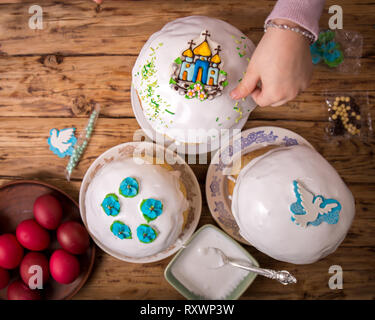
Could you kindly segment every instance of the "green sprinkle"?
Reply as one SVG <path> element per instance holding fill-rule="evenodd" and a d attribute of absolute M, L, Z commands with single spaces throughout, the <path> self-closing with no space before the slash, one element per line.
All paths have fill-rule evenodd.
<path fill-rule="evenodd" d="M 182 64 L 182 61 L 180 57 L 177 58 L 173 61 L 178 64 Z"/>
<path fill-rule="evenodd" d="M 216 119 L 216 122 L 218 122 L 219 118 L 218 116 Z"/>
<path fill-rule="evenodd" d="M 223 71 L 225 70 L 220 70 L 219 72 L 220 74 L 227 75 L 227 72 Z"/>
<path fill-rule="evenodd" d="M 172 115 L 176 114 L 166 109 L 164 110 Z"/>
<path fill-rule="evenodd" d="M 170 84 L 177 84 L 177 83 L 171 76 L 169 83 Z"/>
<path fill-rule="evenodd" d="M 241 58 L 245 55 L 243 54 L 241 54 L 240 52 L 238 53 Z"/>
<path fill-rule="evenodd" d="M 228 85 L 228 81 L 226 80 L 225 80 L 222 85 L 224 86 L 222 87 L 226 87 Z"/>

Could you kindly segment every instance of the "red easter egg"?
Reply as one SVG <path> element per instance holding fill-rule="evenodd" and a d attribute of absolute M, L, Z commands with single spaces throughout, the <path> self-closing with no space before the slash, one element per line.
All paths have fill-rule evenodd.
<path fill-rule="evenodd" d="M 50 271 L 51 276 L 58 282 L 62 284 L 68 284 L 74 281 L 79 275 L 80 271 L 80 267 L 78 259 L 73 255 L 62 249 L 57 249 L 59 250 L 54 251 L 50 259 L 49 265 Z"/>
<path fill-rule="evenodd" d="M 7 290 L 7 296 L 8 300 L 40 300 L 41 298 L 38 289 L 32 290 L 27 286 L 20 280 L 17 280 L 12 283 L 9 286 Z"/>
<path fill-rule="evenodd" d="M 7 269 L 13 269 L 17 267 L 20 263 L 22 259 L 23 255 L 23 249 L 13 234 L 4 234 L 0 236 L 0 267 Z"/>
<path fill-rule="evenodd" d="M 50 230 L 55 230 L 59 226 L 62 216 L 62 208 L 60 202 L 53 196 L 49 194 L 40 196 L 36 199 L 34 203 L 33 210 L 34 216 L 37 222 L 43 227 Z"/>
<path fill-rule="evenodd" d="M 62 247 L 64 249 L 69 252 L 73 254 L 82 254 L 88 250 L 90 243 L 90 241 L 88 233 L 85 228 L 81 223 L 74 221 L 67 221 L 60 225 L 57 231 L 57 237 L 58 241 Z"/>
<path fill-rule="evenodd" d="M 21 262 L 20 267 L 20 275 L 25 284 L 29 286 L 29 281 L 32 276 L 36 275 L 38 269 L 33 270 L 32 266 L 39 266 L 41 269 L 42 283 L 44 284 L 48 281 L 49 277 L 49 262 L 46 256 L 39 252 L 28 252 L 24 257 Z"/>
<path fill-rule="evenodd" d="M 33 219 L 23 220 L 17 227 L 16 232 L 17 239 L 23 247 L 33 251 L 41 251 L 46 249 L 49 245 L 50 241 L 50 237 L 48 232 L 43 228 Z"/>
<path fill-rule="evenodd" d="M 4 288 L 8 285 L 10 279 L 9 272 L 5 269 L 0 267 L 0 290 Z"/>

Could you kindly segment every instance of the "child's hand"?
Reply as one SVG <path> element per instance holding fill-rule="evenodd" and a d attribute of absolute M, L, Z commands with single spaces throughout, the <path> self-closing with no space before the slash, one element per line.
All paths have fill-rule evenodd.
<path fill-rule="evenodd" d="M 312 62 L 309 47 L 309 43 L 307 39 L 294 31 L 285 30 L 269 27 L 257 47 L 249 63 L 246 74 L 241 82 L 231 93 L 231 97 L 236 100 L 243 98 L 250 94 L 255 102 L 260 106 L 279 106 L 296 97 L 299 92 L 307 88 L 312 76 Z M 292 27 L 294 25 L 290 21 L 278 19 L 273 22 L 280 24 L 287 24 Z M 261 87 L 257 87 L 258 82 L 261 82 Z"/>

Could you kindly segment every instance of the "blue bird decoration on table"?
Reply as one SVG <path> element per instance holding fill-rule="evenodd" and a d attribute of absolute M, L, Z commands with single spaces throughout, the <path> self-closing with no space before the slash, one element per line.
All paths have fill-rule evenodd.
<path fill-rule="evenodd" d="M 71 156 L 73 152 L 77 139 L 75 136 L 75 128 L 68 128 L 60 130 L 54 128 L 50 130 L 50 135 L 48 139 L 48 143 L 50 147 L 50 150 L 61 158 L 63 158 L 68 155 Z"/>
<path fill-rule="evenodd" d="M 291 219 L 298 225 L 302 227 L 306 227 L 309 225 L 318 226 L 324 221 L 330 224 L 336 224 L 339 219 L 339 214 L 342 208 L 341 204 L 337 200 L 333 199 L 327 199 L 320 195 L 316 196 L 305 188 L 299 181 L 293 180 L 294 191 L 297 201 L 290 206 L 290 209 L 293 215 Z"/>

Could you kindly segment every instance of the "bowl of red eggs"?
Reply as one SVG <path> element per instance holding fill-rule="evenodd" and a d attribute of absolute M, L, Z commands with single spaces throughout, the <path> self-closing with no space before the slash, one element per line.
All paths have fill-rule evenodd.
<path fill-rule="evenodd" d="M 79 206 L 71 197 L 62 191 L 46 183 L 35 181 L 16 181 L 0 187 L 0 299 L 17 300 L 39 300 L 43 299 L 52 300 L 70 299 L 82 288 L 92 270 L 95 256 L 95 246 L 91 240 L 80 218 Z"/>

